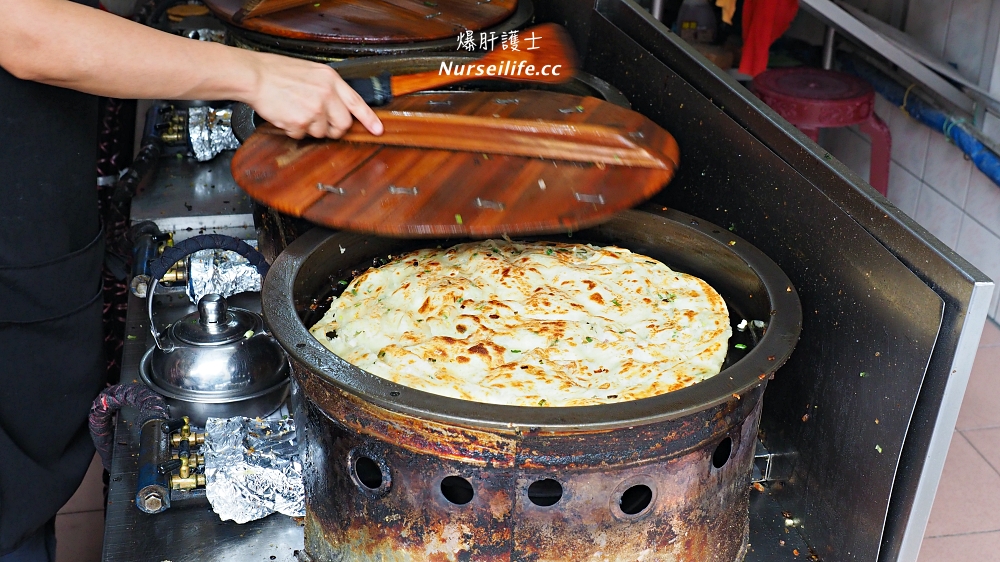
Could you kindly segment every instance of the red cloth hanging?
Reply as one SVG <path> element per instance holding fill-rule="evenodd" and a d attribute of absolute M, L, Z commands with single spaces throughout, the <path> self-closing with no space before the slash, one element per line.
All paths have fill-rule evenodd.
<path fill-rule="evenodd" d="M 788 29 L 796 14 L 799 0 L 745 0 L 742 14 L 742 23 L 743 47 L 739 71 L 753 77 L 767 69 L 770 45 Z"/>

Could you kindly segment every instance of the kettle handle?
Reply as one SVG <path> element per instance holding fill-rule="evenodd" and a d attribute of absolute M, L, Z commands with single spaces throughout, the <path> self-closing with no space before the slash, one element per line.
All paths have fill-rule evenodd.
<path fill-rule="evenodd" d="M 151 263 L 149 269 L 152 281 L 146 294 L 149 325 L 156 346 L 163 351 L 172 351 L 172 345 L 169 349 L 163 345 L 158 334 L 153 321 L 153 295 L 160 279 L 174 263 L 196 252 L 207 249 L 218 249 L 234 251 L 248 259 L 262 277 L 266 276 L 270 266 L 263 255 L 245 242 L 230 236 L 218 234 L 203 234 L 186 239 L 171 247 L 167 248 L 159 258 Z"/>
<path fill-rule="evenodd" d="M 263 255 L 245 242 L 230 236 L 219 234 L 203 234 L 186 239 L 166 249 L 161 256 L 150 264 L 150 272 L 152 279 L 157 280 L 161 278 L 174 263 L 198 251 L 209 249 L 219 249 L 233 251 L 248 259 L 262 277 L 266 275 L 270 267 Z"/>

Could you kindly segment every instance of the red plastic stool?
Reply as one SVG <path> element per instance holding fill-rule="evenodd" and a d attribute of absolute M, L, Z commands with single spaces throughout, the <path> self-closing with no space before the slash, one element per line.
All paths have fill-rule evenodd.
<path fill-rule="evenodd" d="M 860 130 L 871 138 L 871 148 L 870 183 L 880 194 L 887 195 L 890 160 L 891 136 L 888 127 L 874 112 L 874 91 L 870 84 L 854 76 L 834 71 L 803 67 L 768 70 L 754 78 L 752 88 L 757 96 L 780 115 L 812 139 L 817 142 L 819 129 L 860 125 Z"/>

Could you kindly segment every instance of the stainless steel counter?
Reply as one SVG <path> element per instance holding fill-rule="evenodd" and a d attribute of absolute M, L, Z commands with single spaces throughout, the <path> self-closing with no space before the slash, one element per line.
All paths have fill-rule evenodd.
<path fill-rule="evenodd" d="M 224 234 L 243 239 L 255 238 L 254 223 L 252 214 L 253 202 L 236 184 L 229 170 L 233 152 L 228 151 L 207 162 L 199 162 L 187 157 L 165 157 L 161 159 L 150 181 L 136 194 L 131 207 L 131 221 L 136 222 L 147 220 L 154 221 L 163 232 L 174 232 L 175 242 L 205 232 Z"/>

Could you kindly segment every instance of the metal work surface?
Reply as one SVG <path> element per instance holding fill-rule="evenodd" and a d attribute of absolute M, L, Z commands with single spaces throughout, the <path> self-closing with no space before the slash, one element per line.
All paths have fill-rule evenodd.
<path fill-rule="evenodd" d="M 990 291 L 989 279 L 868 188 L 863 181 L 791 127 L 734 81 L 709 67 L 706 61 L 629 1 L 601 0 L 589 21 L 588 57 L 584 68 L 620 88 L 638 110 L 675 132 L 682 149 L 682 165 L 673 184 L 656 200 L 729 227 L 775 259 L 800 290 L 805 314 L 803 336 L 795 355 L 769 387 L 761 423 L 769 450 L 799 453 L 793 478 L 781 494 L 822 558 L 833 560 L 895 560 L 911 516 L 932 433 L 947 431 L 957 387 L 963 389 L 969 373 L 960 337 L 978 338 L 986 308 L 978 293 Z M 636 60 L 643 69 L 641 81 L 633 76 Z M 937 477 L 920 494 L 932 496 Z M 926 521 L 926 512 L 913 512 L 914 519 Z M 879 435 L 892 439 L 888 448 Z M 849 513 L 855 524 L 843 524 Z"/>
<path fill-rule="evenodd" d="M 201 163 L 191 158 L 181 157 L 167 157 L 161 158 L 151 180 L 139 190 L 131 205 L 131 221 L 136 222 L 147 220 L 154 221 L 162 231 L 175 233 L 175 241 L 206 232 L 226 234 L 241 239 L 256 238 L 252 213 L 253 202 L 236 184 L 231 175 L 230 168 L 233 152 L 226 151 L 210 161 Z"/>
<path fill-rule="evenodd" d="M 743 562 L 781 562 L 810 560 L 811 551 L 795 526 L 795 520 L 787 517 L 769 488 L 762 492 L 752 489 L 750 493 L 750 523 L 751 531 L 747 554 Z"/>
<path fill-rule="evenodd" d="M 803 521 L 819 555 L 834 560 L 875 560 L 900 453 L 928 360 L 935 343 L 943 305 L 940 298 L 830 200 L 816 194 L 815 188 L 671 71 L 622 38 L 614 51 L 592 43 L 589 60 L 601 65 L 611 83 L 623 89 L 637 109 L 644 106 L 670 130 L 677 130 L 685 151 L 677 180 L 658 198 L 666 204 L 675 205 L 729 228 L 765 250 L 789 274 L 802 296 L 804 327 L 799 348 L 775 379 L 766 396 L 761 425 L 765 445 L 774 452 L 798 451 L 792 480 L 779 496 L 785 508 Z M 653 89 L 626 79 L 623 61 L 642 59 L 645 73 L 666 86 Z M 594 33 L 616 34 L 604 18 L 592 21 Z M 708 150 L 719 137 L 729 141 L 726 153 Z M 851 512 L 856 523 L 847 527 L 838 513 Z M 772 209 L 787 206 L 803 212 L 779 214 Z M 809 232 L 827 233 L 816 240 L 806 236 Z"/>

